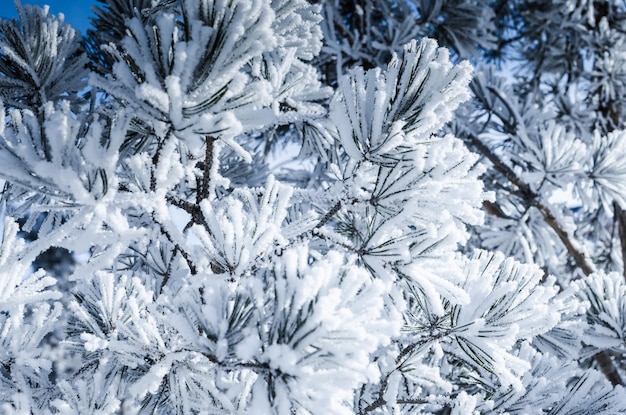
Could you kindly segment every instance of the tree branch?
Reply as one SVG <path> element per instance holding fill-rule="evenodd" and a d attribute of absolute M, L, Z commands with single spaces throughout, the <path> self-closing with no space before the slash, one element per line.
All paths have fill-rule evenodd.
<path fill-rule="evenodd" d="M 179 208 L 189 214 L 192 218 L 193 223 L 204 226 L 208 230 L 209 228 L 204 217 L 201 209 L 199 205 L 192 203 L 182 199 L 175 198 L 174 196 L 168 195 L 165 199 L 174 206 Z"/>
<path fill-rule="evenodd" d="M 492 162 L 495 168 L 503 174 L 514 186 L 518 187 L 522 196 L 526 198 L 529 203 L 540 211 L 548 225 L 553 229 L 581 270 L 587 276 L 595 272 L 595 268 L 582 251 L 579 250 L 574 242 L 559 223 L 557 219 L 548 206 L 544 205 L 539 199 L 538 195 L 531 189 L 529 185 L 519 178 L 515 172 L 507 165 L 478 138 L 474 135 L 469 135 L 469 140 L 480 152 Z M 594 354 L 594 359 L 605 376 L 614 386 L 624 384 L 617 370 L 613 364 L 612 359 L 608 351 L 604 350 Z M 622 237 L 622 228 L 620 225 L 620 237 Z M 624 244 L 622 241 L 622 249 L 624 254 Z"/>
<path fill-rule="evenodd" d="M 547 224 L 552 228 L 563 243 L 585 275 L 589 275 L 595 272 L 595 268 L 593 264 L 589 262 L 584 253 L 577 248 L 572 240 L 564 229 L 560 225 L 557 219 L 552 212 L 549 207 L 536 200 L 533 204 L 542 214 Z"/>
<path fill-rule="evenodd" d="M 201 182 L 201 188 L 197 190 L 196 197 L 196 203 L 199 205 L 202 200 L 208 197 L 209 193 L 209 186 L 211 178 L 210 175 L 213 165 L 214 150 L 214 146 L 215 138 L 211 136 L 206 136 L 205 149 L 205 161 L 203 167 L 203 176 Z"/>
<path fill-rule="evenodd" d="M 584 253 L 580 250 L 567 232 L 561 225 L 551 209 L 540 201 L 539 195 L 526 183 L 505 163 L 475 135 L 469 135 L 468 139 L 485 157 L 491 161 L 495 168 L 503 174 L 513 185 L 517 187 L 520 194 L 529 204 L 539 210 L 546 222 L 555 232 L 575 261 L 578 266 L 586 276 L 596 271 L 594 265 L 589 261 Z"/>

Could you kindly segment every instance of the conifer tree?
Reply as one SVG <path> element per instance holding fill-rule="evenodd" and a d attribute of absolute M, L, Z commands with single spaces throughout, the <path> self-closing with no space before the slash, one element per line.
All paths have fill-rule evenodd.
<path fill-rule="evenodd" d="M 625 412 L 626 283 L 620 244 L 626 234 L 623 143 L 621 54 L 624 10 L 617 2 L 456 1 L 158 0 L 100 0 L 85 38 L 49 10 L 17 2 L 18 18 L 0 21 L 0 98 L 4 123 L 0 124 L 0 171 L 4 221 L 0 253 L 0 411 L 9 414 L 369 414 L 406 413 L 613 414 Z M 37 269 L 51 247 L 70 254 L 74 266 L 59 270 Z M 526 63 L 509 81 L 492 62 L 509 71 L 508 53 Z"/>

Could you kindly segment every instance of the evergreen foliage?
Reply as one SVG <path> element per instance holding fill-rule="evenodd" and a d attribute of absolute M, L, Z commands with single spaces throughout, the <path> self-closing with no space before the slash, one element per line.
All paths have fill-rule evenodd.
<path fill-rule="evenodd" d="M 20 19 L 0 22 L 0 170 L 4 222 L 0 253 L 0 412 L 10 414 L 578 414 L 625 414 L 626 338 L 626 147 L 624 128 L 626 7 L 617 1 L 348 0 L 99 0 L 92 28 L 83 39 L 59 15 L 15 1 Z M 72 256 L 52 269 L 52 252 Z"/>

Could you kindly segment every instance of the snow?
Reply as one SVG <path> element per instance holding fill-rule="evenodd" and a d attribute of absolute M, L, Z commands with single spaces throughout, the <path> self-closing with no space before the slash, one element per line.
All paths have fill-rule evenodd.
<path fill-rule="evenodd" d="M 184 15 L 170 2 L 155 3 L 147 10 L 127 11 L 125 37 L 106 46 L 114 63 L 110 73 L 89 75 L 78 57 L 73 62 L 74 32 L 45 33 L 61 22 L 35 11 L 23 27 L 46 41 L 40 52 L 55 78 L 35 92 L 47 102 L 34 105 L 19 94 L 4 104 L 5 124 L 0 129 L 0 177 L 5 180 L 3 240 L 0 249 L 0 361 L 0 403 L 2 410 L 40 413 L 219 413 L 302 414 L 405 413 L 566 412 L 579 408 L 624 408 L 623 389 L 611 387 L 597 372 L 579 365 L 590 354 L 609 349 L 619 354 L 625 339 L 624 277 L 618 272 L 596 272 L 562 290 L 544 268 L 473 247 L 499 243 L 530 262 L 539 257 L 534 226 L 543 218 L 530 201 L 516 223 L 516 203 L 525 189 L 515 182 L 509 203 L 500 206 L 503 222 L 520 226 L 480 234 L 472 231 L 484 223 L 483 200 L 501 203 L 507 177 L 495 177 L 467 147 L 444 128 L 460 104 L 470 98 L 471 67 L 432 40 L 412 41 L 397 49 L 388 65 L 339 73 L 336 87 L 323 86 L 314 56 L 353 46 L 338 43 L 322 50 L 322 9 L 332 24 L 333 2 L 313 6 L 304 0 L 191 0 L 181 3 Z M 623 131 L 581 138 L 560 124 L 543 123 L 535 129 L 522 124 L 495 154 L 535 191 L 561 207 L 574 197 L 585 206 L 606 209 L 623 198 Z M 63 247 L 83 256 L 70 275 L 55 277 L 31 268 L 36 258 L 50 247 Z M 55 82 L 74 88 L 78 75 L 105 92 L 92 108 L 69 92 L 59 99 Z M 3 37 L 5 62 L 36 77 L 42 74 L 18 52 L 14 38 Z M 32 242 L 22 242 L 17 221 L 24 212 L 48 214 Z M 539 229 L 552 261 L 566 262 L 550 227 Z M 575 220 L 565 210 L 556 213 L 560 228 L 578 237 Z M 574 178 L 581 178 L 564 199 L 556 188 Z M 516 102 L 507 111 L 517 122 L 528 116 Z M 271 145 L 274 139 L 305 139 L 285 147 Z M 507 95 L 507 88 L 494 87 L 480 92 Z M 358 16 L 368 19 L 372 8 L 364 6 Z M 506 157 L 507 146 L 525 151 Z M 21 230 L 36 228 L 35 216 Z M 573 240 L 574 249 L 588 248 Z M 496 99 L 506 107 L 507 96 Z"/>

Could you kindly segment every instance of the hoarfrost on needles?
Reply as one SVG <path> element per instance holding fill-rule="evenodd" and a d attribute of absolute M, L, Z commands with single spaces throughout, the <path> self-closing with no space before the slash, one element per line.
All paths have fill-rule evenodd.
<path fill-rule="evenodd" d="M 460 56 L 482 57 L 479 48 L 496 47 L 495 11 L 489 2 L 363 2 L 355 14 L 339 0 L 313 4 L 304 0 L 106 0 L 96 7 L 95 27 L 81 43 L 75 30 L 45 9 L 17 4 L 19 20 L 0 20 L 0 169 L 4 223 L 0 260 L 0 409 L 3 413 L 84 414 L 201 414 L 613 413 L 626 411 L 622 384 L 626 313 L 618 240 L 623 226 L 623 130 L 600 130 L 620 118 L 603 105 L 621 94 L 601 72 L 584 81 L 602 90 L 584 103 L 609 117 L 580 125 L 563 122 L 584 119 L 584 112 L 563 111 L 575 102 L 558 96 L 547 105 L 538 94 L 558 93 L 557 88 L 509 87 L 492 72 L 474 68 Z M 576 210 L 553 197 L 560 187 L 576 179 L 568 194 L 583 208 Z M 599 22 L 606 43 L 620 34 Z M 611 69 L 615 58 L 608 55 L 595 70 Z M 567 3 L 573 18 L 582 16 L 579 5 Z M 54 267 L 56 252 L 71 265 Z M 524 36 L 534 30 L 533 21 L 525 21 Z"/>

